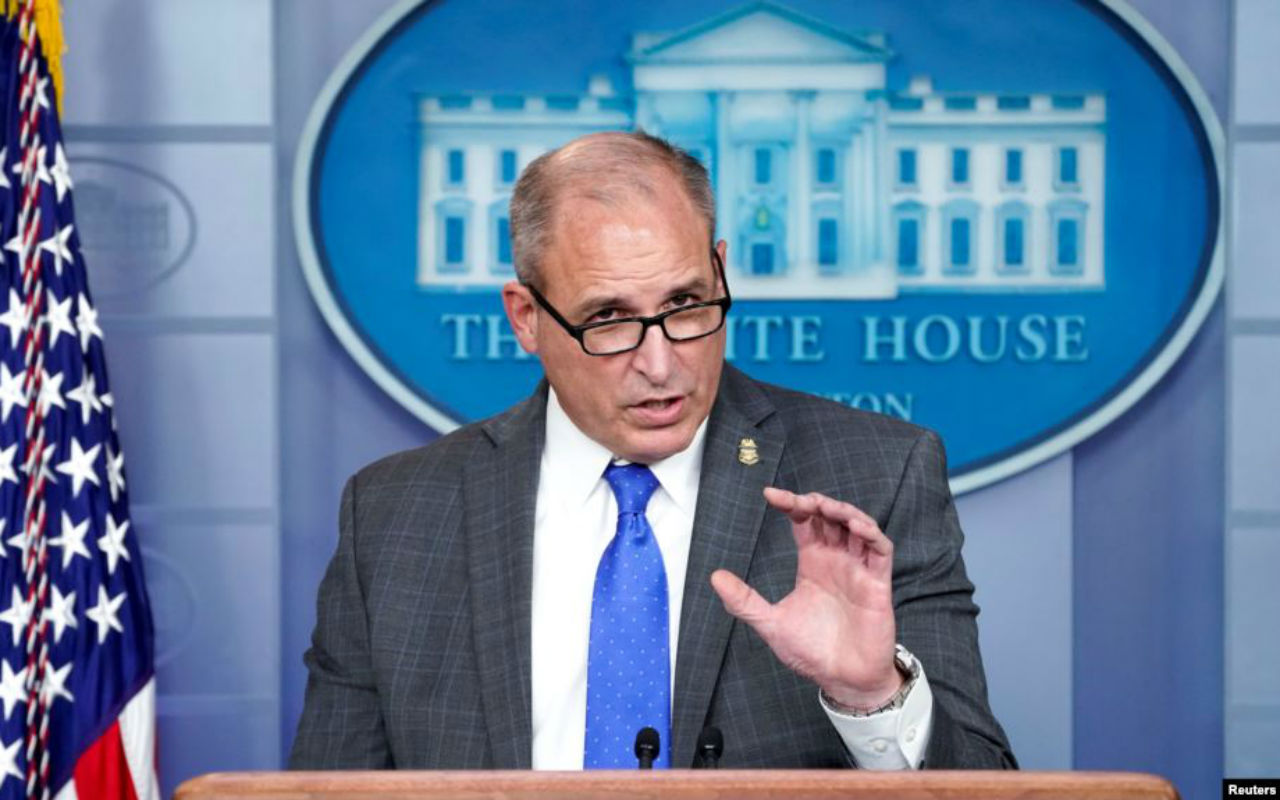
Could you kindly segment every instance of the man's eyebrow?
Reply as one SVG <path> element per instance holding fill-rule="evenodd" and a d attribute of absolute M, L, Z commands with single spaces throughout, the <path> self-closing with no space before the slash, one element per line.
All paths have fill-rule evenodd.
<path fill-rule="evenodd" d="M 698 292 L 708 292 L 715 281 L 709 282 L 704 275 L 699 277 L 693 278 L 678 285 L 668 292 L 668 296 L 673 296 Z"/>
<path fill-rule="evenodd" d="M 603 294 L 594 297 L 590 295 L 578 302 L 573 304 L 570 314 L 574 315 L 605 308 L 615 308 L 625 310 L 634 310 L 632 302 L 628 299 L 618 295 L 608 294 Z M 710 291 L 715 281 L 709 281 L 706 276 L 697 276 L 676 285 L 666 292 L 666 297 L 670 298 L 678 295 L 700 292 L 705 293 Z"/>
<path fill-rule="evenodd" d="M 590 313 L 605 308 L 611 308 L 626 309 L 630 307 L 628 300 L 616 295 L 602 295 L 594 297 L 590 296 L 572 305 L 572 309 L 568 314 L 572 317 Z"/>

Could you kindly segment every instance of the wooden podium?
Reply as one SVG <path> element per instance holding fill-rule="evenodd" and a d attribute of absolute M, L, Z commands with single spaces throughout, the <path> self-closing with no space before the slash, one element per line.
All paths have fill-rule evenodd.
<path fill-rule="evenodd" d="M 352 800 L 366 798 L 441 800 L 787 800 L 1177 800 L 1179 794 L 1166 779 L 1137 773 L 947 771 L 902 773 L 814 770 L 757 771 L 723 770 L 554 772 L 508 771 L 427 771 L 215 773 L 189 780 L 177 789 L 175 800 Z"/>

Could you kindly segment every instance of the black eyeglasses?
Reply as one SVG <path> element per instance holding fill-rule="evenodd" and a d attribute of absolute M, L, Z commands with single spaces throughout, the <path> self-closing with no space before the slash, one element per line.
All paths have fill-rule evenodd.
<path fill-rule="evenodd" d="M 534 286 L 524 283 L 534 298 L 569 335 L 578 341 L 585 353 L 595 356 L 614 355 L 636 349 L 640 346 L 650 326 L 659 326 L 669 341 L 682 342 L 694 340 L 714 334 L 722 328 L 732 301 L 729 293 L 723 263 L 714 247 L 710 252 L 726 296 L 715 300 L 681 306 L 653 316 L 641 316 L 574 325 L 552 306 Z"/>

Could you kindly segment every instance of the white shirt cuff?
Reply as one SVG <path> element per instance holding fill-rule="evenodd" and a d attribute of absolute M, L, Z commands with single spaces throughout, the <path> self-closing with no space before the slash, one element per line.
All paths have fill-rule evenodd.
<path fill-rule="evenodd" d="M 832 708 L 819 693 L 819 701 L 842 739 L 848 752 L 859 768 L 871 770 L 893 770 L 918 769 L 922 763 L 931 732 L 932 714 L 932 693 L 922 665 L 920 675 L 908 693 L 902 707 L 869 716 L 855 717 Z"/>

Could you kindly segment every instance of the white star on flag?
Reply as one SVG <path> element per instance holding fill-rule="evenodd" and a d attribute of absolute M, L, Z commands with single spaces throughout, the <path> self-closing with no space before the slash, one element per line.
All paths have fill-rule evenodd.
<path fill-rule="evenodd" d="M 105 408 L 113 408 L 114 404 L 113 397 L 111 392 L 107 392 L 99 396 Z M 110 414 L 109 417 L 113 431 L 118 431 L 118 423 L 114 414 Z"/>
<path fill-rule="evenodd" d="M 37 81 L 36 88 L 36 102 L 38 106 L 46 110 L 50 108 L 50 104 L 48 96 L 48 91 L 49 77 L 42 77 Z M 43 147 L 40 154 L 42 161 L 44 157 Z"/>
<path fill-rule="evenodd" d="M 82 424 L 87 426 L 93 412 L 101 412 L 104 408 L 96 392 L 95 380 L 92 373 L 86 372 L 81 384 L 65 394 L 66 398 L 76 402 L 80 405 L 81 411 Z"/>
<path fill-rule="evenodd" d="M 81 341 L 82 350 L 87 352 L 92 338 L 96 337 L 102 339 L 102 331 L 97 322 L 97 312 L 86 295 L 80 294 L 78 305 L 78 311 L 75 322 L 78 328 Z"/>
<path fill-rule="evenodd" d="M 13 467 L 13 462 L 16 455 L 18 445 L 16 442 L 5 450 L 0 450 L 0 487 L 6 481 L 11 481 L 16 484 L 19 483 L 17 475 Z M 3 533 L 3 524 L 6 520 L 0 518 L 0 533 Z"/>
<path fill-rule="evenodd" d="M 30 545 L 30 540 L 26 531 L 19 531 L 7 539 L 6 543 L 19 551 L 21 561 L 25 563 Z"/>
<path fill-rule="evenodd" d="M 126 487 L 123 471 L 124 467 L 124 460 L 123 453 L 113 453 L 108 444 L 105 454 L 105 460 L 109 491 L 112 502 L 116 502 L 119 494 L 123 492 Z"/>
<path fill-rule="evenodd" d="M 50 174 L 53 179 L 56 190 L 56 195 L 58 202 L 62 201 L 67 191 L 74 186 L 69 170 L 69 164 L 62 143 L 58 142 L 55 146 L 55 156 L 54 165 L 50 170 Z M 0 164 L 4 153 L 0 150 Z"/>
<path fill-rule="evenodd" d="M 117 524 L 113 515 L 106 514 L 107 532 L 98 539 L 97 543 L 102 552 L 106 555 L 109 575 L 113 575 L 118 562 L 121 558 L 127 561 L 131 561 L 130 555 L 125 547 L 124 543 L 130 523 L 127 519 L 121 524 Z"/>
<path fill-rule="evenodd" d="M 62 547 L 62 568 L 66 570 L 76 555 L 80 555 L 87 559 L 91 558 L 90 554 L 84 543 L 85 536 L 88 532 L 90 520 L 87 516 L 79 525 L 74 525 L 68 512 L 63 511 L 61 517 L 61 535 L 49 540 L 49 545 Z"/>
<path fill-rule="evenodd" d="M 25 703 L 26 699 L 25 679 L 27 671 L 25 666 L 15 674 L 12 669 L 7 659 L 0 658 L 0 699 L 3 703 L 4 709 L 4 720 L 7 722 L 17 704 Z"/>
<path fill-rule="evenodd" d="M 56 470 L 71 478 L 73 487 L 72 497 L 78 496 L 85 482 L 89 482 L 96 486 L 100 486 L 99 477 L 93 465 L 101 448 L 101 444 L 95 444 L 86 451 L 82 447 L 78 439 L 71 438 L 71 453 L 67 460 L 57 465 Z"/>
<path fill-rule="evenodd" d="M 52 595 L 49 606 L 43 610 L 41 622 L 47 624 L 52 623 L 54 630 L 54 643 L 58 643 L 66 628 L 78 628 L 78 624 L 74 609 L 76 596 L 76 591 L 69 592 L 66 596 L 62 594 L 57 584 L 51 584 Z"/>
<path fill-rule="evenodd" d="M 11 189 L 12 185 L 3 169 L 3 165 L 7 160 L 7 146 L 3 147 L 0 147 L 0 188 Z"/>
<path fill-rule="evenodd" d="M 37 466 L 40 480 L 52 483 L 55 479 L 49 468 L 50 462 L 57 445 L 49 444 L 44 450 Z M 24 462 L 18 469 L 25 474 L 28 472 L 28 466 Z"/>
<path fill-rule="evenodd" d="M 39 243 L 39 249 L 52 254 L 56 273 L 61 276 L 64 263 L 71 263 L 73 259 L 68 240 L 74 229 L 74 224 L 69 224 Z"/>
<path fill-rule="evenodd" d="M 9 294 L 9 304 L 4 313 L 0 315 L 0 324 L 8 329 L 11 345 L 16 347 L 19 343 L 22 332 L 26 329 L 27 323 L 26 309 L 21 297 L 14 289 L 10 287 Z M 0 176 L 4 172 L 0 170 Z"/>
<path fill-rule="evenodd" d="M 19 230 L 4 244 L 4 249 L 16 254 L 18 262 L 23 265 L 26 262 L 27 254 L 27 248 L 23 232 Z"/>
<path fill-rule="evenodd" d="M 7 782 L 7 778 L 11 776 L 18 780 L 21 786 L 23 775 L 17 766 L 17 753 L 23 742 L 20 735 L 12 744 L 4 744 L 0 750 L 0 788 Z M 3 744 L 1 739 L 0 744 Z"/>
<path fill-rule="evenodd" d="M 19 179 L 25 184 L 36 182 L 47 183 L 52 183 L 52 178 L 45 163 L 45 156 L 50 149 L 41 144 L 40 150 L 28 150 L 28 156 L 24 159 L 13 165 L 13 174 L 18 175 Z"/>
<path fill-rule="evenodd" d="M 10 412 L 16 406 L 25 407 L 27 402 L 26 395 L 23 385 L 25 378 L 25 370 L 19 370 L 16 374 L 10 373 L 8 365 L 0 362 L 0 422 L 7 423 Z"/>
<path fill-rule="evenodd" d="M 36 151 L 29 150 L 30 156 L 23 161 L 15 163 L 13 169 L 14 173 L 20 176 L 24 183 L 29 183 L 31 172 L 34 168 L 35 179 L 45 183 L 51 183 L 51 177 L 46 165 L 47 147 L 42 145 Z"/>
<path fill-rule="evenodd" d="M 0 621 L 9 624 L 11 628 L 13 643 L 16 648 L 21 640 L 27 624 L 31 617 L 32 607 L 31 601 L 26 600 L 18 587 L 14 586 L 12 590 L 12 601 L 9 607 L 0 613 Z"/>
<path fill-rule="evenodd" d="M 55 346 L 61 333 L 65 333 L 74 338 L 78 335 L 70 318 L 73 299 L 70 295 L 59 302 L 54 292 L 50 289 L 47 294 L 47 307 L 45 319 L 49 334 L 49 347 Z"/>
<path fill-rule="evenodd" d="M 86 611 L 86 617 L 97 624 L 98 643 L 103 644 L 111 629 L 123 634 L 123 627 L 118 618 L 118 611 L 120 606 L 126 598 L 127 593 L 123 592 L 114 598 L 109 597 L 105 586 L 99 585 L 98 590 L 98 604 Z"/>
<path fill-rule="evenodd" d="M 52 376 L 42 368 L 41 372 L 42 378 L 37 400 L 37 408 L 41 416 L 47 416 L 50 408 L 55 406 L 65 410 L 66 406 L 61 389 L 61 385 L 65 377 L 62 372 Z"/>
<path fill-rule="evenodd" d="M 58 697 L 64 698 L 70 702 L 74 702 L 74 697 L 64 686 L 73 666 L 73 662 L 69 661 L 61 667 L 55 669 L 51 663 L 45 675 L 45 682 L 41 689 L 40 695 L 46 705 L 51 706 Z"/>

